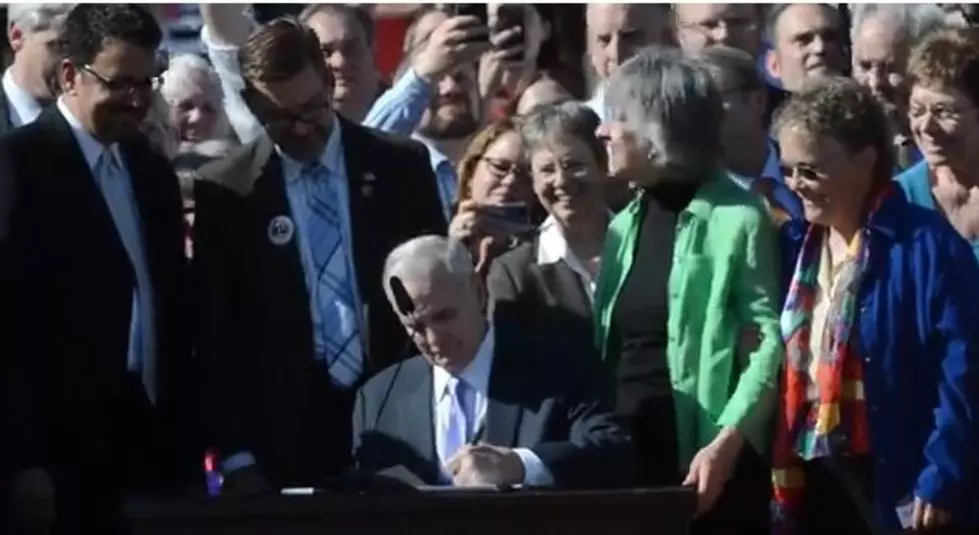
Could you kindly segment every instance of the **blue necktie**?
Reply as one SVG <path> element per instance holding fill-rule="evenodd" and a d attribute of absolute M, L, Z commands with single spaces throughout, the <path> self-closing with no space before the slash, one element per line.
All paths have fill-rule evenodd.
<path fill-rule="evenodd" d="M 462 379 L 451 379 L 447 386 L 447 390 L 441 401 L 437 419 L 437 445 L 441 458 L 443 466 L 468 442 L 470 433 L 470 421 L 468 407 L 468 397 L 470 386 Z"/>
<path fill-rule="evenodd" d="M 125 171 L 111 150 L 105 150 L 96 163 L 96 173 L 110 212 L 124 247 L 131 262 L 135 279 L 134 298 L 131 316 L 130 339 L 127 367 L 130 371 L 141 372 L 144 386 L 150 401 L 156 402 L 155 326 L 153 322 L 153 302 L 150 281 L 143 244 L 139 232 L 139 216 L 136 206 L 136 202 Z"/>
<path fill-rule="evenodd" d="M 352 386 L 362 374 L 363 355 L 358 316 L 354 298 L 355 293 L 346 260 L 346 251 L 341 226 L 339 203 L 335 189 L 330 182 L 328 170 L 320 165 L 313 165 L 303 168 L 303 177 L 309 185 L 309 217 L 306 228 L 313 266 L 315 270 L 310 291 L 313 306 L 319 311 L 319 317 L 313 326 L 316 358 L 328 362 L 330 375 L 337 384 L 344 386 Z"/>

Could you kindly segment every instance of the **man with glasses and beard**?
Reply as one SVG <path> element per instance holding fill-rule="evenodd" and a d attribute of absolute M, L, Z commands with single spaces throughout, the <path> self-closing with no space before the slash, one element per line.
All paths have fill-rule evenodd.
<path fill-rule="evenodd" d="M 357 125 L 337 114 L 331 104 L 333 80 L 323 61 L 315 33 L 292 19 L 279 19 L 256 30 L 241 47 L 239 67 L 245 82 L 242 96 L 266 133 L 222 160 L 201 168 L 195 188 L 196 208 L 194 266 L 199 331 L 198 355 L 203 369 L 205 417 L 209 444 L 218 448 L 227 493 L 250 494 L 286 486 L 321 485 L 349 467 L 353 392 L 371 375 L 403 357 L 407 337 L 387 303 L 380 282 L 385 255 L 398 244 L 419 234 L 444 233 L 446 224 L 424 146 Z"/>
<path fill-rule="evenodd" d="M 195 479 L 197 442 L 193 432 L 193 378 L 185 298 L 188 289 L 180 195 L 177 179 L 167 161 L 153 151 L 137 129 L 149 110 L 161 31 L 152 16 L 141 6 L 130 4 L 79 4 L 67 15 L 56 45 L 62 96 L 30 124 L 16 129 L 0 140 L 0 296 L 0 339 L 3 343 L 0 370 L 0 475 L 4 480 L 14 532 L 48 533 L 54 520 L 53 533 L 125 533 L 120 501 L 128 494 L 179 492 Z"/>

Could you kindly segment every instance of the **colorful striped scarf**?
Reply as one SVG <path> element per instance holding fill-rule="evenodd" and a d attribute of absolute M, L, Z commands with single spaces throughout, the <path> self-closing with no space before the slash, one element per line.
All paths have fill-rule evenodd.
<path fill-rule="evenodd" d="M 862 231 L 855 237 L 831 294 L 818 355 L 812 355 L 810 339 L 817 293 L 820 289 L 819 278 L 823 249 L 829 234 L 825 227 L 811 225 L 804 239 L 781 319 L 781 325 L 787 361 L 783 369 L 782 393 L 773 452 L 773 481 L 774 487 L 773 532 L 779 534 L 792 533 L 805 486 L 802 467 L 804 461 L 827 456 L 855 456 L 869 453 L 869 428 L 863 389 L 863 371 L 860 357 L 850 342 L 858 321 L 858 293 L 870 255 Z M 886 186 L 873 200 L 871 214 L 894 189 Z"/>

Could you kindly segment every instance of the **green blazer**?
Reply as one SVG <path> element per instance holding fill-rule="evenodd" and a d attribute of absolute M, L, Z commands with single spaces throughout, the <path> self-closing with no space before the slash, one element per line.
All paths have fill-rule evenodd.
<path fill-rule="evenodd" d="M 680 470 L 686 470 L 695 453 L 714 439 L 721 428 L 732 426 L 738 429 L 758 452 L 764 455 L 769 451 L 779 369 L 784 353 L 779 326 L 779 282 L 777 238 L 770 218 L 757 197 L 734 184 L 727 176 L 721 174 L 702 185 L 688 207 L 678 216 L 671 272 L 668 283 L 669 307 L 667 356 L 676 410 Z M 602 357 L 612 370 L 618 365 L 619 355 L 609 353 L 609 329 L 615 303 L 633 263 L 642 214 L 639 196 L 612 220 L 606 239 L 594 302 L 595 335 Z M 738 355 L 741 330 L 753 326 L 759 330 L 760 343 L 750 355 Z"/>

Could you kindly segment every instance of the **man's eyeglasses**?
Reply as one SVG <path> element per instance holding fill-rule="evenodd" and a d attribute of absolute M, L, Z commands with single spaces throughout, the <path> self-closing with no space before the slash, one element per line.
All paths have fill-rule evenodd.
<path fill-rule="evenodd" d="M 322 124 L 326 115 L 332 108 L 328 102 L 324 102 L 300 112 L 290 112 L 283 110 L 278 110 L 264 114 L 263 126 L 266 128 L 276 130 L 288 129 L 297 124 L 302 123 L 311 126 L 318 126 Z"/>
<path fill-rule="evenodd" d="M 89 74 L 111 93 L 116 94 L 133 95 L 139 93 L 147 93 L 152 91 L 154 87 L 154 78 L 147 78 L 143 80 L 123 79 L 109 79 L 100 74 L 89 65 L 84 65 L 80 69 Z"/>

